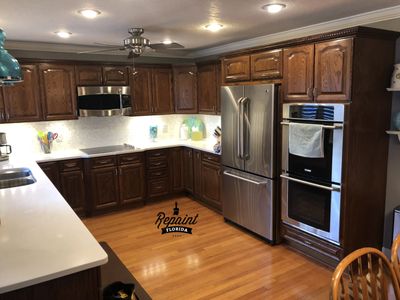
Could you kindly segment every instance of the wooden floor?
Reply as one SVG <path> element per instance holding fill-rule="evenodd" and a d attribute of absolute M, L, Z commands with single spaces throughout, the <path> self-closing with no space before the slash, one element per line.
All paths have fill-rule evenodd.
<path fill-rule="evenodd" d="M 281 245 L 272 246 L 224 221 L 221 216 L 186 197 L 176 198 L 180 211 L 180 215 L 199 215 L 197 224 L 193 225 L 193 235 L 174 236 L 170 234 L 161 235 L 161 231 L 155 224 L 157 213 L 162 211 L 171 217 L 175 199 L 152 204 L 141 208 L 105 216 L 87 219 L 83 221 L 98 240 L 108 242 L 120 258 L 153 299 L 244 299 L 329 299 L 329 285 L 332 272 Z"/>

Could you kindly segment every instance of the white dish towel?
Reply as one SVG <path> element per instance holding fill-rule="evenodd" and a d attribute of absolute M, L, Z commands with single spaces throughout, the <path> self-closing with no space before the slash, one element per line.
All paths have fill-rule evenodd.
<path fill-rule="evenodd" d="M 304 157 L 313 158 L 324 158 L 324 141 L 323 126 L 321 125 L 310 124 L 294 123 L 289 123 L 289 153 L 300 156 Z"/>

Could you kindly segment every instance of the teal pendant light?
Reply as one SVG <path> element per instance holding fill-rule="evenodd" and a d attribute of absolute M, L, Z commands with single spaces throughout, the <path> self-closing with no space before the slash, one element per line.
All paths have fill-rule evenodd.
<path fill-rule="evenodd" d="M 12 56 L 4 49 L 5 33 L 1 28 L 0 30 L 0 85 L 12 85 L 15 83 L 22 81 L 22 75 L 20 66 L 17 60 Z"/>

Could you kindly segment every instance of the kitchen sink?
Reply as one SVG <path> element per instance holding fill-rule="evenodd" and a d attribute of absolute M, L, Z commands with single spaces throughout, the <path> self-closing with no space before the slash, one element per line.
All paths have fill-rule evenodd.
<path fill-rule="evenodd" d="M 36 182 L 36 180 L 33 176 L 31 170 L 27 168 L 11 168 L 13 169 L 8 169 L 0 170 L 0 189 L 15 187 L 32 184 Z"/>

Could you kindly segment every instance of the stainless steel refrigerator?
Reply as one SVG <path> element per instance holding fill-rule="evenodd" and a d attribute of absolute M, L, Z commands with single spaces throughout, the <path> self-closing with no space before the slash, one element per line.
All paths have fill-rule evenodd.
<path fill-rule="evenodd" d="M 221 93 L 222 156 L 222 162 L 223 168 L 221 196 L 223 207 L 223 217 L 273 242 L 275 238 L 275 223 L 274 219 L 276 180 L 276 119 L 278 103 L 279 86 L 271 84 L 261 84 L 259 85 L 233 86 L 221 86 Z"/>

